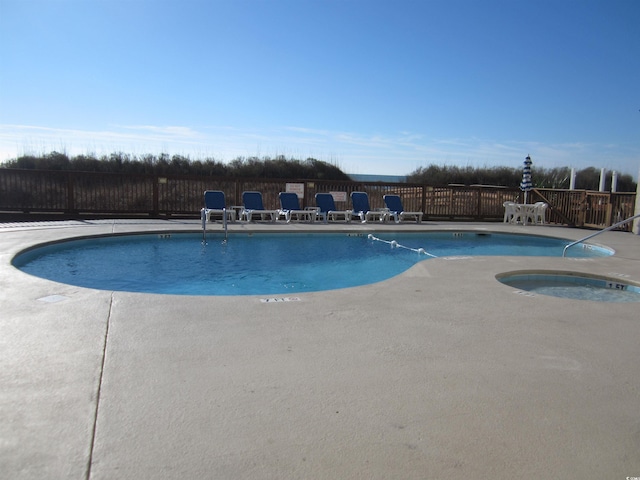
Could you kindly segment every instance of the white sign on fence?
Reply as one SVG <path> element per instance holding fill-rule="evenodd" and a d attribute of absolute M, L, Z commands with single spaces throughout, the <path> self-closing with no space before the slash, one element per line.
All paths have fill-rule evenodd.
<path fill-rule="evenodd" d="M 346 202 L 347 200 L 347 193 L 338 191 L 336 192 L 331 192 L 329 193 L 333 196 L 334 202 Z"/>
<path fill-rule="evenodd" d="M 299 199 L 303 199 L 304 197 L 304 183 L 286 183 L 286 192 L 291 192 L 296 193 Z"/>

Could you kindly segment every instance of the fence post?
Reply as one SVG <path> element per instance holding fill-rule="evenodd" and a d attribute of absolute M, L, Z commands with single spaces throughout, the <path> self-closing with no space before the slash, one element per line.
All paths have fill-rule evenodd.
<path fill-rule="evenodd" d="M 67 212 L 72 214 L 75 210 L 74 191 L 74 172 L 67 172 Z"/>
<path fill-rule="evenodd" d="M 302 207 L 303 209 L 308 207 L 312 205 L 311 198 L 311 194 L 309 190 L 316 187 L 314 182 L 306 182 L 305 180 L 304 185 L 304 190 L 303 203 Z"/>
<path fill-rule="evenodd" d="M 152 202 L 153 216 L 159 216 L 159 187 L 160 179 L 159 175 L 153 175 L 153 187 L 152 192 L 153 198 Z"/>
<path fill-rule="evenodd" d="M 640 170 L 639 170 L 637 186 L 636 192 L 634 212 L 634 216 L 640 214 Z M 632 227 L 632 232 L 637 235 L 640 235 L 640 219 L 636 218 L 633 222 Z"/>
<path fill-rule="evenodd" d="M 581 227 L 585 224 L 586 214 L 586 210 L 590 207 L 587 202 L 588 202 L 586 191 L 582 191 L 581 194 L 579 203 L 580 207 L 576 224 L 577 227 Z"/>
<path fill-rule="evenodd" d="M 241 188 L 240 180 L 236 178 L 235 183 L 234 204 L 235 206 L 239 206 L 242 205 L 241 194 L 240 190 Z"/>
<path fill-rule="evenodd" d="M 612 218 L 613 210 L 612 197 L 610 193 L 608 199 L 608 203 L 606 206 L 604 223 L 606 227 L 613 225 Z"/>

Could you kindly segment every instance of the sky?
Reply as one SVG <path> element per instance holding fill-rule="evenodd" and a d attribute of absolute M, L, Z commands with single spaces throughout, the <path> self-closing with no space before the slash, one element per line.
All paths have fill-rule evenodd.
<path fill-rule="evenodd" d="M 640 159 L 640 0 L 0 0 L 0 161 L 54 151 L 103 156 L 117 151 L 137 155 L 165 153 L 221 161 L 252 157 L 317 158 L 354 174 L 405 175 L 428 165 L 471 167 L 520 166 L 528 154 L 536 167 L 606 168 L 638 178 Z"/>

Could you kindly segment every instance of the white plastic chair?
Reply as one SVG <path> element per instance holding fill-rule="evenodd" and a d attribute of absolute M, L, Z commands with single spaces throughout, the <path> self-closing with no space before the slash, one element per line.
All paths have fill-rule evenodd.
<path fill-rule="evenodd" d="M 509 201 L 505 201 L 503 205 L 505 209 L 504 217 L 503 219 L 503 223 L 514 223 L 516 214 L 516 204 L 513 202 Z"/>
<path fill-rule="evenodd" d="M 546 224 L 546 209 L 548 208 L 548 204 L 544 202 L 536 202 L 534 205 L 534 216 L 533 220 L 535 224 Z"/>

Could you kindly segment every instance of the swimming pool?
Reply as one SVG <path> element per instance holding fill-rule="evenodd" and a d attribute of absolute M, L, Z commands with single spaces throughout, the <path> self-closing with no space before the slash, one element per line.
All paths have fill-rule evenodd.
<path fill-rule="evenodd" d="M 83 287 L 106 290 L 185 295 L 256 295 L 287 294 L 344 288 L 369 284 L 385 280 L 405 271 L 418 262 L 434 257 L 487 255 L 560 256 L 568 240 L 529 235 L 465 232 L 393 233 L 376 233 L 375 239 L 364 233 L 294 233 L 232 233 L 226 242 L 221 235 L 209 234 L 206 244 L 202 244 L 202 235 L 194 233 L 164 233 L 99 237 L 71 240 L 30 249 L 16 256 L 12 261 L 13 265 L 26 273 L 54 281 Z M 602 247 L 579 245 L 569 251 L 569 256 L 580 257 L 609 256 L 612 251 Z"/>

